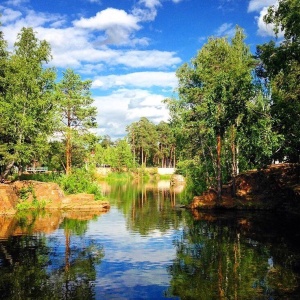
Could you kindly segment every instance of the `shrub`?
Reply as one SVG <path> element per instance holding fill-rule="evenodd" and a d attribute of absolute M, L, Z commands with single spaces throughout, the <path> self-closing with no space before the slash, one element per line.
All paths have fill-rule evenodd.
<path fill-rule="evenodd" d="M 74 169 L 71 174 L 67 175 L 62 175 L 55 180 L 66 193 L 68 194 L 85 193 L 94 194 L 96 200 L 102 199 L 103 197 L 100 186 L 98 185 L 92 172 L 89 172 L 83 169 Z"/>

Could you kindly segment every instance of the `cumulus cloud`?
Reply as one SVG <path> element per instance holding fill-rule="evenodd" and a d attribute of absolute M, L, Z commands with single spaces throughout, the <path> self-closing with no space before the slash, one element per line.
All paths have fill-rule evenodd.
<path fill-rule="evenodd" d="M 177 84 L 177 80 L 175 72 L 136 72 L 123 75 L 116 75 L 100 76 L 95 78 L 92 85 L 93 88 L 99 88 L 108 89 L 114 87 L 129 86 L 140 87 L 144 87 L 149 88 L 154 86 L 159 87 L 171 88 L 175 88 Z"/>
<path fill-rule="evenodd" d="M 144 49 L 150 41 L 147 37 L 135 36 L 143 30 L 143 22 L 148 22 L 154 19 L 161 4 L 159 0 L 144 0 L 138 1 L 131 11 L 109 8 L 103 10 L 90 17 L 86 17 L 70 20 L 70 16 L 38 12 L 22 7 L 21 3 L 26 1 L 10 1 L 11 6 L 0 6 L 2 13 L 1 21 L 3 25 L 1 29 L 11 49 L 22 27 L 33 27 L 39 40 L 47 40 L 51 46 L 53 59 L 50 64 L 60 69 L 71 68 L 85 78 L 91 78 L 93 82 L 93 95 L 98 111 L 97 121 L 100 127 L 97 131 L 101 134 L 108 134 L 113 138 L 124 137 L 126 125 L 138 120 L 144 116 L 156 123 L 162 120 L 168 121 L 169 115 L 168 110 L 162 102 L 171 92 L 177 84 L 177 80 L 174 71 L 181 61 L 176 52 Z M 118 49 L 109 45 L 118 45 Z M 102 73 L 111 75 L 98 76 Z M 21 5 L 16 9 L 13 5 Z M 172 0 L 172 2 L 180 2 L 177 0 Z"/>
<path fill-rule="evenodd" d="M 257 32 L 258 35 L 263 36 L 275 36 L 274 29 L 274 25 L 272 24 L 266 24 L 263 19 L 264 17 L 267 13 L 268 8 L 266 7 L 265 7 L 260 11 L 260 15 L 257 17 L 256 17 L 258 29 Z M 280 38 L 282 38 L 284 34 L 282 33 L 284 32 L 280 31 L 279 32 L 277 36 Z"/>
<path fill-rule="evenodd" d="M 263 1 L 259 0 L 252 0 L 249 2 L 248 9 L 248 13 L 255 12 L 260 14 L 254 18 L 256 19 L 258 29 L 257 34 L 261 36 L 275 36 L 274 31 L 274 25 L 272 24 L 266 24 L 263 19 L 266 14 L 267 14 L 269 5 L 270 6 L 277 6 L 278 4 L 278 0 L 267 0 Z M 279 32 L 278 36 L 279 38 L 283 37 L 283 32 Z"/>
<path fill-rule="evenodd" d="M 14 10 L 9 8 L 4 8 L 2 11 L 1 20 L 2 24 L 7 24 L 11 22 L 15 21 L 22 16 L 22 13 L 19 11 Z"/>
<path fill-rule="evenodd" d="M 278 0 L 267 0 L 261 1 L 263 0 L 251 0 L 249 3 L 248 8 L 248 12 L 260 12 L 263 8 L 268 7 L 277 3 L 278 3 Z"/>
<path fill-rule="evenodd" d="M 128 89 L 120 89 L 107 96 L 102 96 L 94 97 L 96 106 L 98 107 L 98 114 L 97 118 L 100 130 L 100 132 L 104 132 L 109 135 L 115 137 L 123 137 L 126 133 L 125 129 L 127 125 L 139 120 L 142 116 L 147 118 L 156 124 L 163 120 L 166 121 L 169 119 L 169 114 L 168 110 L 162 101 L 165 97 L 163 95 L 155 94 L 145 90 L 139 89 L 130 90 Z"/>
<path fill-rule="evenodd" d="M 73 22 L 74 26 L 80 28 L 92 30 L 99 30 L 105 32 L 106 38 L 102 43 L 109 44 L 116 44 L 114 45 L 127 44 L 130 39 L 130 35 L 135 31 L 139 30 L 141 28 L 138 24 L 139 19 L 137 17 L 127 13 L 123 10 L 116 9 L 112 8 L 108 8 L 104 10 L 97 13 L 96 16 L 89 18 L 82 18 Z"/>
<path fill-rule="evenodd" d="M 182 60 L 177 56 L 175 52 L 164 51 L 154 50 L 146 50 L 144 51 L 134 50 L 132 51 L 128 51 L 121 53 L 119 57 L 116 58 L 116 63 L 125 65 L 130 67 L 137 68 L 155 68 L 155 69 L 159 68 L 172 67 L 177 65 Z"/>

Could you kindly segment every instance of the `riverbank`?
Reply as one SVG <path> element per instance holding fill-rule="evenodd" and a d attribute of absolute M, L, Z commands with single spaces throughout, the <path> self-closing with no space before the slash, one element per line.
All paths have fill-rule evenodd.
<path fill-rule="evenodd" d="M 92 194 L 88 194 L 82 193 L 78 194 L 66 195 L 59 186 L 58 184 L 49 182 L 43 182 L 31 180 L 24 180 L 22 181 L 17 181 L 9 183 L 4 183 L 0 184 L 0 214 L 15 214 L 17 211 L 20 204 L 28 207 L 28 209 L 33 209 L 36 205 L 40 208 L 51 210 L 59 209 L 67 211 L 68 210 L 92 211 L 101 213 L 108 210 L 110 206 L 108 201 L 95 200 L 95 196 Z"/>
<path fill-rule="evenodd" d="M 300 164 L 276 164 L 271 165 L 264 169 L 248 171 L 240 174 L 236 177 L 236 192 L 233 196 L 233 186 L 231 182 L 223 186 L 222 198 L 221 201 L 217 201 L 217 194 L 214 189 L 210 189 L 199 196 L 195 196 L 188 208 L 204 210 L 219 209 L 256 210 L 264 210 L 285 211 L 300 214 Z"/>

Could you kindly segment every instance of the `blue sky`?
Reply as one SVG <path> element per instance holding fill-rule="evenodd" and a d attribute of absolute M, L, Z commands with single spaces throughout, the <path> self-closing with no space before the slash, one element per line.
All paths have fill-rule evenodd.
<path fill-rule="evenodd" d="M 266 26 L 262 20 L 268 6 L 276 4 L 278 0 L 109 0 L 11 0 L 1 1 L 0 8 L 2 29 L 11 49 L 21 27 L 33 27 L 39 39 L 45 39 L 51 44 L 53 59 L 49 66 L 55 66 L 59 74 L 67 68 L 71 68 L 84 79 L 92 79 L 92 95 L 98 110 L 97 120 L 99 127 L 96 132 L 100 135 L 108 135 L 115 139 L 125 136 L 125 127 L 143 116 L 157 124 L 161 120 L 167 121 L 169 117 L 167 108 L 160 101 L 175 94 L 177 82 L 175 72 L 178 67 L 191 59 L 206 42 L 209 36 L 233 36 L 235 24 L 243 28 L 247 36 L 246 42 L 254 54 L 256 46 L 273 38 L 271 26 Z"/>

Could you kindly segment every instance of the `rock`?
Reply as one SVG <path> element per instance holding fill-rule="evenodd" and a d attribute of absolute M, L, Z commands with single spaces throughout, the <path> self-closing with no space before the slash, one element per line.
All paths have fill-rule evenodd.
<path fill-rule="evenodd" d="M 9 184 L 0 184 L 0 213 L 9 214 L 13 214 L 17 211 L 16 210 L 15 208 L 18 201 L 18 197 L 15 190 L 14 186 L 13 186 Z"/>
<path fill-rule="evenodd" d="M 21 195 L 21 191 L 27 190 L 26 197 L 26 201 L 32 201 L 35 197 L 38 201 L 42 201 L 45 205 L 45 209 L 57 209 L 70 210 L 89 211 L 93 211 L 96 213 L 107 211 L 110 206 L 108 201 L 96 201 L 93 194 L 84 194 L 84 193 L 73 195 L 67 195 L 66 197 L 64 193 L 56 183 L 52 183 L 29 180 L 18 181 L 8 184 L 0 184 L 0 214 L 16 214 L 16 206 Z"/>
<path fill-rule="evenodd" d="M 300 213 L 300 164 L 276 164 L 264 169 L 248 171 L 238 175 L 235 179 L 236 185 L 236 195 L 232 197 L 232 183 L 225 185 L 222 194 L 222 198 L 220 202 L 217 200 L 215 191 L 211 190 L 206 191 L 200 196 L 195 196 L 189 207 L 191 208 L 210 209 L 215 208 L 256 209 L 279 210 L 283 211 L 296 212 Z"/>
<path fill-rule="evenodd" d="M 54 206 L 58 208 L 61 206 L 62 201 L 65 196 L 63 191 L 61 189 L 58 184 L 50 182 L 42 182 L 31 180 L 25 180 L 23 181 L 18 181 L 14 182 L 11 184 L 15 189 L 18 193 L 23 189 L 27 189 L 31 186 L 33 188 L 35 197 L 40 201 L 46 201 L 47 205 Z M 31 201 L 33 200 L 33 193 L 28 193 L 28 200 Z"/>

